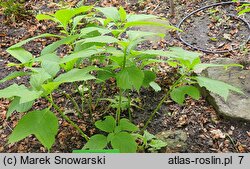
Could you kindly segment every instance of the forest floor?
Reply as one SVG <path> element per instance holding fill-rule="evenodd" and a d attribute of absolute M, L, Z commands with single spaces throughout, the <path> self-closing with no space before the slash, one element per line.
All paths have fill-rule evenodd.
<path fill-rule="evenodd" d="M 182 106 L 168 100 L 162 107 L 147 129 L 151 133 L 156 134 L 165 130 L 181 130 L 187 133 L 187 147 L 183 150 L 173 149 L 167 151 L 171 152 L 205 153 L 216 152 L 250 152 L 250 123 L 245 121 L 236 121 L 235 119 L 225 118 L 218 115 L 212 106 L 203 98 L 197 101 L 187 97 L 186 103 Z M 13 19 L 7 18 L 0 12 L 0 80 L 11 72 L 20 69 L 15 67 L 6 67 L 7 63 L 16 61 L 5 50 L 12 45 L 27 38 L 44 33 L 56 33 L 59 31 L 52 22 L 39 22 L 35 19 L 35 15 L 40 12 L 52 12 L 61 7 L 67 5 L 72 7 L 78 3 L 74 0 L 61 1 L 53 0 L 38 1 L 34 0 L 25 3 L 27 9 L 33 12 L 27 16 Z M 154 14 L 168 20 L 173 25 L 177 25 L 184 16 L 193 11 L 203 6 L 217 2 L 214 0 L 176 0 L 175 16 L 171 16 L 168 2 L 157 0 L 147 0 L 143 1 L 131 0 L 124 1 L 110 0 L 101 0 L 96 5 L 102 6 L 123 6 L 129 13 L 137 13 Z M 202 32 L 198 32 L 190 25 L 201 25 L 207 30 L 206 16 L 209 12 L 199 13 L 200 17 L 197 21 L 195 17 L 189 20 L 183 28 L 190 32 L 182 37 L 197 47 L 212 50 L 228 50 L 244 42 L 249 34 L 249 30 L 240 23 L 230 23 L 236 25 L 235 32 L 222 32 L 221 34 L 230 34 L 232 37 L 225 37 L 232 40 L 228 44 L 228 41 L 219 41 L 212 39 L 199 40 Z M 171 83 L 173 79 L 175 72 L 166 65 L 162 64 L 157 79 L 163 91 L 157 92 L 147 89 L 142 89 L 139 94 L 135 92 L 131 93 L 134 103 L 143 109 L 132 107 L 133 120 L 140 128 L 164 95 L 164 91 Z M 5 99 L 0 99 L 0 152 L 46 152 L 45 149 L 34 136 L 30 136 L 14 144 L 7 144 L 7 138 L 24 113 L 13 113 L 9 119 L 6 119 L 6 113 L 10 102 Z M 71 152 L 75 149 L 81 149 L 86 142 L 73 127 L 64 120 L 60 119 L 60 128 L 51 152 Z M 90 136 L 98 132 L 90 122 L 83 119 L 88 116 L 88 106 L 86 106 L 86 112 L 82 118 L 78 118 L 72 110 L 72 104 L 59 93 L 53 93 L 57 103 L 64 109 L 68 111 L 68 115 L 86 134 Z M 203 53 L 202 58 L 202 62 L 208 62 L 217 58 L 232 58 L 236 60 L 240 63 L 244 63 L 250 60 L 250 43 L 248 42 L 243 48 L 226 53 L 216 54 Z M 165 38 L 156 44 L 148 43 L 142 46 L 143 48 L 164 49 L 171 46 L 177 46 L 192 50 L 183 44 L 178 38 L 176 32 L 170 32 Z M 53 39 L 38 39 L 33 42 L 25 45 L 26 49 L 32 52 L 33 55 L 38 56 L 43 47 L 53 42 Z M 98 105 L 92 105 L 94 120 L 100 119 L 105 113 L 111 114 L 115 111 L 111 109 L 105 110 L 109 103 L 105 101 L 100 101 Z M 110 80 L 104 87 L 104 92 L 102 97 L 109 98 L 117 94 L 117 90 L 114 85 L 114 81 Z M 0 90 L 13 83 L 23 84 L 27 84 L 28 79 L 24 77 L 0 84 Z M 92 90 L 91 97 L 95 100 L 100 97 L 100 93 L 101 87 L 97 85 L 92 85 Z M 43 100 L 39 100 L 34 103 L 33 109 L 43 109 L 48 103 Z M 66 85 L 62 85 L 62 89 L 68 91 L 72 91 L 72 86 Z M 62 47 L 59 52 L 64 53 L 68 50 Z M 95 1 L 89 0 L 87 4 L 94 4 Z M 237 32 L 244 35 L 241 37 L 237 37 Z M 245 65 L 245 69 L 250 70 L 249 65 Z M 210 32 L 215 35 L 221 32 Z M 246 16 L 246 19 L 249 23 L 249 16 Z M 91 95 L 86 95 L 87 99 Z M 242 29 L 238 29 L 241 25 Z"/>

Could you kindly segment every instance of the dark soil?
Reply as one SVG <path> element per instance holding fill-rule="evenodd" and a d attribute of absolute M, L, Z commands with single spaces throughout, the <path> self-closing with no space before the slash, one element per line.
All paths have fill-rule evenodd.
<path fill-rule="evenodd" d="M 201 153 L 216 152 L 250 152 L 250 122 L 238 121 L 218 116 L 213 107 L 208 104 L 204 97 L 198 101 L 187 98 L 184 106 L 180 106 L 168 100 L 161 108 L 149 126 L 147 130 L 154 134 L 164 130 L 183 130 L 188 134 L 187 149 L 183 152 L 197 152 Z M 17 18 L 14 23 L 10 19 L 5 17 L 0 13 L 0 80 L 11 72 L 22 68 L 7 67 L 7 63 L 15 61 L 5 50 L 10 46 L 24 39 L 47 32 L 48 33 L 58 32 L 58 28 L 50 22 L 38 22 L 34 17 L 39 11 L 44 12 L 50 12 L 54 11 L 60 7 L 58 1 L 48 0 L 46 1 L 30 1 L 26 2 L 27 8 L 33 9 L 34 14 L 25 18 Z M 137 0 L 124 1 L 108 0 L 99 1 L 100 6 L 123 6 L 128 12 L 155 14 L 169 20 L 175 26 L 184 16 L 198 8 L 215 2 L 215 0 L 176 0 L 175 16 L 171 17 L 169 11 L 169 5 L 167 2 L 158 0 L 147 0 L 139 3 Z M 135 104 L 141 108 L 132 107 L 133 120 L 139 127 L 143 127 L 145 121 L 164 95 L 164 92 L 172 83 L 175 78 L 175 72 L 166 65 L 162 63 L 159 67 L 158 80 L 163 90 L 157 93 L 149 89 L 142 89 L 139 94 L 135 92 L 130 93 Z M 0 99 L 0 152 L 45 152 L 47 151 L 34 136 L 28 137 L 14 144 L 7 144 L 7 138 L 24 113 L 15 113 L 8 119 L 6 119 L 6 112 L 10 102 L 4 99 Z M 78 132 L 57 114 L 60 124 L 60 128 L 56 138 L 56 142 L 50 152 L 71 152 L 75 149 L 80 149 L 84 146 L 85 142 Z M 62 108 L 68 112 L 68 116 L 88 135 L 90 136 L 98 132 L 89 121 L 89 106 L 85 104 L 83 117 L 78 117 L 71 102 L 58 92 L 53 94 L 56 101 Z M 249 42 L 245 47 L 245 50 L 239 50 L 221 54 L 208 54 L 204 53 L 202 57 L 203 63 L 219 57 L 227 57 L 236 59 L 242 62 L 250 60 L 249 52 L 250 48 Z M 194 27 L 188 27 L 189 29 L 185 28 L 186 32 L 185 38 L 191 43 L 195 43 L 201 45 L 201 47 L 217 49 L 218 44 L 209 40 L 209 36 L 205 37 L 205 41 L 200 41 L 200 33 L 195 31 Z M 111 78 L 104 87 L 103 96 L 100 96 L 101 85 L 92 85 L 92 95 L 94 101 L 99 97 L 111 98 L 118 93 L 115 87 L 114 82 Z M 153 48 L 164 49 L 170 46 L 178 46 L 190 49 L 179 41 L 175 32 L 170 32 L 170 35 L 155 46 L 150 46 L 150 42 L 141 46 L 144 48 Z M 114 109 L 107 109 L 109 103 L 101 100 L 97 106 L 91 105 L 93 112 L 93 119 L 98 120 L 106 114 L 110 114 L 114 113 Z M 53 42 L 53 39 L 40 39 L 28 44 L 25 47 L 35 55 L 39 55 L 39 53 L 43 47 Z M 202 17 L 198 17 L 193 18 L 192 25 L 201 25 L 200 30 L 208 30 L 210 20 L 208 20 L 205 13 Z M 0 89 L 8 86 L 13 83 L 23 84 L 27 85 L 28 77 L 22 77 L 0 85 Z M 48 103 L 42 99 L 35 102 L 33 109 L 43 109 Z M 225 41 L 225 44 L 229 43 L 242 43 L 245 37 L 239 37 L 238 34 L 231 38 L 237 41 Z M 73 93 L 73 86 L 68 85 L 64 85 L 59 89 Z M 74 6 L 77 2 L 73 0 L 67 0 L 64 5 Z M 243 25 L 243 29 L 238 31 L 239 35 L 250 33 Z M 76 100 L 80 102 L 80 96 L 73 94 Z M 87 3 L 92 4 L 97 1 L 89 1 Z M 222 35 L 229 32 L 221 32 Z M 60 52 L 65 52 L 63 48 Z M 246 65 L 245 69 L 250 69 Z M 86 95 L 87 100 L 90 95 Z M 207 32 L 201 31 L 205 34 Z M 217 131 L 217 135 L 214 131 Z"/>

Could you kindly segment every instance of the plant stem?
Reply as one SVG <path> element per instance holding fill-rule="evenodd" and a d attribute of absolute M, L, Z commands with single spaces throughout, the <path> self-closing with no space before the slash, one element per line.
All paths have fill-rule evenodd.
<path fill-rule="evenodd" d="M 121 108 L 122 96 L 122 92 L 120 88 L 119 95 L 119 104 L 116 114 L 116 119 L 118 126 L 120 122 Z"/>
<path fill-rule="evenodd" d="M 74 98 L 73 98 L 68 94 L 64 92 L 63 91 L 63 95 L 72 102 L 76 110 L 79 117 L 82 117 L 82 113 L 80 109 L 78 104 L 77 103 Z"/>
<path fill-rule="evenodd" d="M 64 114 L 61 110 L 54 102 L 54 101 L 47 96 L 44 97 L 52 104 L 52 105 L 60 114 L 62 117 L 64 119 L 69 123 L 80 133 L 83 138 L 85 138 L 86 141 L 90 140 L 89 139 L 89 137 L 80 129 L 78 125 L 73 122 L 69 117 Z"/>
<path fill-rule="evenodd" d="M 105 87 L 105 83 L 103 83 L 102 88 L 100 92 L 99 98 L 97 98 L 97 100 L 95 104 L 95 107 L 97 107 L 99 102 L 100 102 L 101 97 L 103 96 L 103 92 Z"/>
<path fill-rule="evenodd" d="M 185 74 L 183 75 L 177 80 L 175 82 L 170 88 L 166 94 L 163 98 L 159 103 L 156 108 L 155 108 L 153 112 L 150 116 L 148 120 L 146 122 L 144 126 L 141 131 L 144 131 L 148 126 L 151 121 L 155 115 L 161 107 L 162 105 L 166 100 L 167 99 L 168 99 L 171 92 L 175 87 L 179 85 L 182 80 L 186 75 Z"/>
<path fill-rule="evenodd" d="M 132 97 L 128 96 L 128 105 L 129 103 L 128 110 L 129 120 L 132 121 L 131 107 L 131 98 Z"/>
<path fill-rule="evenodd" d="M 92 122 L 93 122 L 93 116 L 92 103 L 92 96 L 91 87 L 92 86 L 88 85 L 88 90 L 89 98 L 88 102 L 89 106 L 89 116 Z"/>

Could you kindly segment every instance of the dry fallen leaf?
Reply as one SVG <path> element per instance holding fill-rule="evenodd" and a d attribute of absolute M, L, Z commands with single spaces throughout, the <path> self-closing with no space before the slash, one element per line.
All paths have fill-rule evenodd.
<path fill-rule="evenodd" d="M 212 134 L 212 138 L 214 139 L 218 139 L 222 138 L 222 139 L 226 137 L 224 133 L 219 129 L 213 129 L 209 132 Z"/>

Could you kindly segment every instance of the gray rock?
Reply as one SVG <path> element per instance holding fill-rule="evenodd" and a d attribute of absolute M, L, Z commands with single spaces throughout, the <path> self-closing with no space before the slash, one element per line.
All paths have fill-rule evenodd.
<path fill-rule="evenodd" d="M 216 80 L 220 80 L 234 86 L 239 88 L 243 91 L 245 95 L 238 94 L 233 92 L 230 92 L 229 96 L 227 101 L 226 102 L 223 98 L 213 93 L 209 93 L 207 90 L 206 92 L 208 100 L 213 107 L 215 108 L 217 112 L 228 117 L 239 119 L 241 119 L 250 120 L 250 70 L 244 70 L 238 67 L 232 67 L 227 70 L 221 67 L 218 67 L 214 68 L 209 68 L 201 73 L 208 77 Z M 231 59 L 220 58 L 212 62 L 213 63 L 224 64 L 235 63 L 237 62 Z"/>
<path fill-rule="evenodd" d="M 184 152 L 186 151 L 187 147 L 186 141 L 188 136 L 187 137 L 187 133 L 181 130 L 176 130 L 174 131 L 170 130 L 166 130 L 168 131 L 163 131 L 156 134 L 156 138 L 163 141 L 167 143 L 167 145 L 165 151 L 167 153 Z"/>

